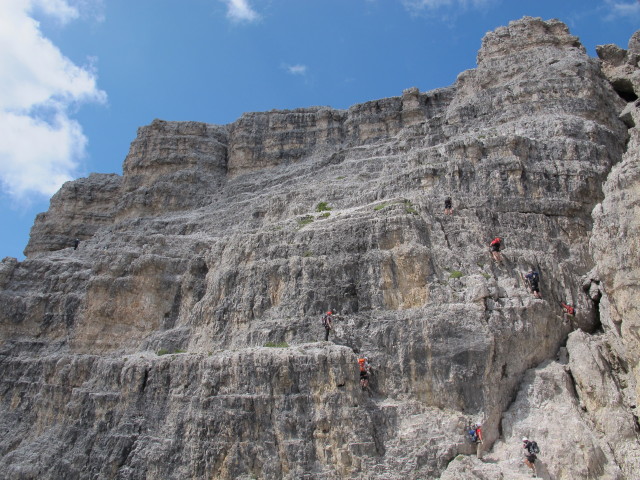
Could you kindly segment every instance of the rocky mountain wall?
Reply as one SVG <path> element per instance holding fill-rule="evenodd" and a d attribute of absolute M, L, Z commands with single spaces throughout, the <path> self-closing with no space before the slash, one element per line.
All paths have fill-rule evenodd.
<path fill-rule="evenodd" d="M 561 21 L 525 18 L 486 34 L 475 69 L 461 73 L 454 86 L 424 93 L 410 87 L 398 97 L 368 102 L 343 111 L 324 107 L 246 114 L 231 125 L 157 121 L 139 129 L 123 167 L 123 175 L 96 175 L 65 184 L 35 223 L 23 263 L 7 257 L 0 265 L 0 425 L 11 434 L 0 441 L 0 469 L 12 478 L 385 478 L 521 478 L 519 437 L 529 435 L 546 447 L 539 463 L 541 476 L 558 479 L 631 478 L 640 467 L 636 409 L 638 356 L 634 299 L 637 291 L 637 224 L 634 173 L 637 164 L 636 43 L 633 38 L 627 51 L 603 46 L 600 60 L 590 58 Z M 374 365 L 370 393 L 359 388 L 356 358 L 365 353 Z M 478 449 L 464 440 L 465 424 L 482 421 L 485 441 Z M 540 271 L 542 299 L 533 297 L 522 277 L 531 268 Z M 318 317 L 329 308 L 340 312 L 327 343 Z M 503 262 L 494 262 L 487 245 L 496 235 L 504 238 Z M 577 306 L 575 317 L 562 314 L 560 300 Z M 443 213 L 443 199 L 453 198 L 454 215 Z M 71 248 L 74 237 L 81 239 L 79 250 Z"/>
<path fill-rule="evenodd" d="M 93 173 L 87 178 L 82 178 L 65 184 L 51 199 L 49 211 L 38 215 L 34 223 L 29 243 L 24 252 L 27 257 L 36 253 L 60 250 L 73 245 L 76 238 L 83 239 L 90 238 L 102 227 L 112 225 L 116 211 L 113 199 L 118 197 L 121 191 L 122 177 L 115 174 L 97 174 Z"/>

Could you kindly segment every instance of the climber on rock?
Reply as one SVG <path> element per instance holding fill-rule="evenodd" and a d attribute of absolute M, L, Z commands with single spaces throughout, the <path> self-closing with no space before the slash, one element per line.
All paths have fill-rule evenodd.
<path fill-rule="evenodd" d="M 451 215 L 453 214 L 452 201 L 451 197 L 447 197 L 444 202 L 444 213 L 447 215 Z"/>
<path fill-rule="evenodd" d="M 334 310 L 330 310 L 327 312 L 322 317 L 322 324 L 325 330 L 325 336 L 324 341 L 328 341 L 329 336 L 329 332 L 333 329 L 333 322 L 332 318 L 334 314 Z"/>
<path fill-rule="evenodd" d="M 74 250 L 77 250 L 78 247 L 80 242 L 79 239 L 76 238 L 74 241 Z"/>
<path fill-rule="evenodd" d="M 502 257 L 500 253 L 500 251 L 502 244 L 502 240 L 500 237 L 496 237 L 491 241 L 490 246 L 490 250 L 495 261 L 499 263 L 502 261 Z"/>
<path fill-rule="evenodd" d="M 525 457 L 524 462 L 533 472 L 533 477 L 536 477 L 536 471 L 535 462 L 537 458 L 537 455 L 540 451 L 536 442 L 534 441 L 530 441 L 525 437 L 521 440 L 523 441 L 524 457 Z"/>
<path fill-rule="evenodd" d="M 575 315 L 575 309 L 572 305 L 568 304 L 563 303 L 565 302 L 560 302 L 560 305 L 563 309 L 563 313 L 564 313 L 571 316 Z"/>
<path fill-rule="evenodd" d="M 363 356 L 358 359 L 359 368 L 360 372 L 360 382 L 362 390 L 367 390 L 371 393 L 369 386 L 369 377 L 371 368 L 367 357 Z"/>
<path fill-rule="evenodd" d="M 476 424 L 474 423 L 468 427 L 468 434 L 469 438 L 472 443 L 481 443 L 483 442 L 482 437 L 481 425 L 480 424 Z"/>
<path fill-rule="evenodd" d="M 538 272 L 534 270 L 530 270 L 524 277 L 528 285 L 530 291 L 533 293 L 534 297 L 541 299 L 541 296 L 539 284 L 539 280 L 540 280 Z"/>
<path fill-rule="evenodd" d="M 572 317 L 576 314 L 576 310 L 574 306 L 572 305 L 567 304 L 569 303 L 560 302 L 560 306 L 562 307 L 562 312 L 564 316 L 564 321 L 566 322 L 567 321 L 567 317 Z"/>

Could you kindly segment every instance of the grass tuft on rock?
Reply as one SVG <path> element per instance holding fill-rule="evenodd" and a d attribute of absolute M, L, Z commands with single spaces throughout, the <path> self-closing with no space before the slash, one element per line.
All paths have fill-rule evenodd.
<path fill-rule="evenodd" d="M 298 224 L 298 225 L 300 228 L 305 226 L 313 222 L 314 221 L 314 217 L 311 215 L 305 215 L 297 220 Z"/>
<path fill-rule="evenodd" d="M 405 200 L 404 203 L 405 207 L 405 211 L 407 214 L 411 214 L 418 215 L 418 213 L 415 209 L 412 204 L 409 200 Z"/>
<path fill-rule="evenodd" d="M 329 204 L 326 202 L 319 202 L 316 207 L 316 212 L 327 212 L 331 210 L 333 209 L 327 205 Z"/>
<path fill-rule="evenodd" d="M 180 349 L 174 349 L 173 351 L 166 349 L 163 348 L 159 350 L 155 353 L 159 356 L 161 356 L 169 354 L 173 354 L 186 353 L 186 350 Z"/>

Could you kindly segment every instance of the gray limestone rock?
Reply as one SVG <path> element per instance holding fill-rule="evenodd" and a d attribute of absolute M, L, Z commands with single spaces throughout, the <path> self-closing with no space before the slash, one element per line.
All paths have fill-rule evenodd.
<path fill-rule="evenodd" d="M 519 392 L 514 402 L 504 414 L 502 420 L 502 437 L 482 459 L 458 457 L 450 464 L 442 476 L 441 480 L 466 479 L 510 479 L 531 478 L 531 470 L 524 464 L 523 445 L 521 439 L 525 437 L 536 442 L 541 450 L 535 463 L 538 478 L 563 480 L 595 478 L 615 480 L 633 477 L 633 471 L 629 472 L 631 476 L 624 476 L 616 461 L 614 449 L 607 443 L 582 410 L 570 375 L 562 364 L 555 362 L 545 362 L 541 366 L 526 373 Z"/>
<path fill-rule="evenodd" d="M 73 247 L 75 239 L 82 241 L 92 237 L 99 229 L 108 226 L 114 222 L 115 209 L 115 203 L 121 195 L 121 177 L 115 174 L 93 174 L 88 177 L 65 183 L 60 190 L 51 199 L 49 211 L 38 215 L 32 228 L 29 242 L 23 254 L 30 257 L 37 253 L 57 250 Z"/>
<path fill-rule="evenodd" d="M 625 54 L 612 48 L 602 50 L 603 60 L 592 59 L 563 23 L 525 17 L 486 35 L 474 69 L 461 73 L 454 85 L 426 93 L 409 87 L 401 96 L 367 102 L 342 111 L 323 107 L 246 114 L 230 125 L 159 121 L 140 128 L 124 164 L 123 175 L 97 175 L 67 183 L 52 199 L 50 210 L 36 219 L 23 263 L 7 258 L 0 265 L 0 428 L 12 434 L 0 440 L 0 470 L 15 478 L 173 478 L 360 479 L 517 478 L 527 473 L 520 464 L 519 435 L 536 435 L 547 447 L 542 464 L 548 478 L 631 478 L 638 456 L 634 393 L 638 374 L 636 229 L 637 105 L 625 102 L 604 63 L 621 64 L 631 79 L 630 52 L 637 52 L 636 40 Z M 357 358 L 364 353 L 372 361 L 371 392 L 360 390 Z M 484 443 L 478 447 L 465 441 L 465 427 L 471 422 L 483 423 Z M 523 275 L 533 268 L 540 272 L 541 300 L 531 295 Z M 326 343 L 319 316 L 331 308 L 339 313 Z M 496 235 L 504 239 L 501 263 L 494 261 L 487 245 Z M 575 317 L 562 314 L 561 300 L 577 306 Z M 445 197 L 452 196 L 454 215 L 443 213 Z"/>
<path fill-rule="evenodd" d="M 596 50 L 598 56 L 601 60 L 603 72 L 607 77 L 618 93 L 625 101 L 630 102 L 637 100 L 640 93 L 640 30 L 633 35 L 629 41 L 627 51 L 615 45 L 610 45 L 598 46 Z"/>

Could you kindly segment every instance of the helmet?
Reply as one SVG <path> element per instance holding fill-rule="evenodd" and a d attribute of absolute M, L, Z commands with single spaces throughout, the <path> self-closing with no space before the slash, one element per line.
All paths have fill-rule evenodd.
<path fill-rule="evenodd" d="M 522 440 L 524 442 L 528 441 L 527 437 L 523 437 Z"/>
<path fill-rule="evenodd" d="M 327 311 L 327 315 L 331 315 L 333 313 L 332 310 L 328 310 L 330 311 Z"/>

